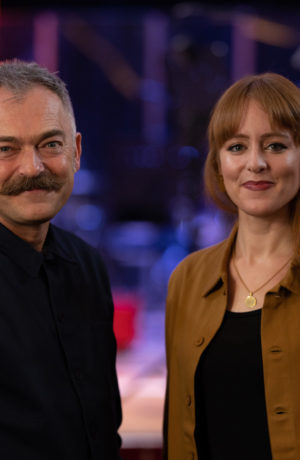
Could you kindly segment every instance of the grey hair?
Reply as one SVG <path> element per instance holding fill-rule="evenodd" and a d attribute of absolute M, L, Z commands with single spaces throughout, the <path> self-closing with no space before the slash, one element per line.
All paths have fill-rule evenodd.
<path fill-rule="evenodd" d="M 75 130 L 75 119 L 74 112 L 70 96 L 65 83 L 63 81 L 58 75 L 41 66 L 34 62 L 27 62 L 16 59 L 11 60 L 7 60 L 0 62 L 0 87 L 4 87 L 16 94 L 22 94 L 33 88 L 34 86 L 39 85 L 48 89 L 57 95 L 65 108 L 69 112 Z"/>

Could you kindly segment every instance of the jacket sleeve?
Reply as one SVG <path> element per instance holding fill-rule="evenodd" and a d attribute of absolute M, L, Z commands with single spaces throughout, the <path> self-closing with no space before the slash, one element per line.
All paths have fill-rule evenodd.
<path fill-rule="evenodd" d="M 176 275 L 176 269 L 171 275 L 169 282 L 168 289 L 168 293 L 166 303 L 165 326 L 165 344 L 166 354 L 167 376 L 165 396 L 164 406 L 163 427 L 163 459 L 166 460 L 168 459 L 168 428 L 169 406 L 169 384 L 170 368 L 172 345 L 174 333 L 175 311 L 175 306 L 173 300 L 172 300 L 174 296 L 173 289 L 176 285 L 175 279 Z"/>

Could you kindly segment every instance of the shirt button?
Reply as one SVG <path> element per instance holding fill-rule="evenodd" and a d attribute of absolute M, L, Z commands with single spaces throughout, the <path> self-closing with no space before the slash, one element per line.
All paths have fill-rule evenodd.
<path fill-rule="evenodd" d="M 192 402 L 191 396 L 189 395 L 186 396 L 186 400 L 185 403 L 186 401 L 186 406 L 189 407 L 191 406 Z"/>
<path fill-rule="evenodd" d="M 82 371 L 81 373 L 80 369 L 76 369 L 74 372 L 74 375 L 77 381 L 83 380 L 82 379 Z"/>
<path fill-rule="evenodd" d="M 274 346 L 270 348 L 270 352 L 274 355 L 278 355 L 282 353 L 282 351 L 281 347 L 277 346 Z"/>
<path fill-rule="evenodd" d="M 47 261 L 53 261 L 54 259 L 54 258 L 53 254 L 46 251 L 44 253 L 44 259 Z"/>
<path fill-rule="evenodd" d="M 288 412 L 286 408 L 282 407 L 278 406 L 280 407 L 276 407 L 274 411 L 276 415 L 283 415 L 287 413 Z"/>
<path fill-rule="evenodd" d="M 197 347 L 201 346 L 204 342 L 205 338 L 203 337 L 199 337 L 196 341 L 195 339 L 194 345 Z"/>
<path fill-rule="evenodd" d="M 60 324 L 61 323 L 62 323 L 65 317 L 64 313 L 60 312 L 59 314 L 58 312 L 57 318 Z"/>
<path fill-rule="evenodd" d="M 90 434 L 92 438 L 93 439 L 95 440 L 97 436 L 97 431 L 96 427 L 91 427 L 90 432 Z"/>

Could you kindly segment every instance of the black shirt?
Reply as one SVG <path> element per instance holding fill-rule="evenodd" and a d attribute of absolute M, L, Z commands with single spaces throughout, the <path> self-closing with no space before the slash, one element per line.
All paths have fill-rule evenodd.
<path fill-rule="evenodd" d="M 195 438 L 198 452 L 199 460 L 246 460 L 261 459 L 272 460 L 269 439 L 265 403 L 260 334 L 260 326 L 261 310 L 249 312 L 241 313 L 226 312 L 222 325 L 216 335 L 203 354 L 199 362 L 195 378 L 196 420 Z"/>
<path fill-rule="evenodd" d="M 82 240 L 53 226 L 50 227 L 43 252 L 39 253 L 28 244 L 0 225 L 0 432 L 0 458 L 4 460 L 109 460 L 118 458 L 119 439 L 117 431 L 121 418 L 120 402 L 115 369 L 115 342 L 112 330 L 113 309 L 109 285 L 105 270 L 98 254 Z"/>

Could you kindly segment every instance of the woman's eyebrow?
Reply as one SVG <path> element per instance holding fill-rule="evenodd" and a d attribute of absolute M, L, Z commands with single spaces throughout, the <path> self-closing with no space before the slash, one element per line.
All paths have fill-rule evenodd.
<path fill-rule="evenodd" d="M 282 132 L 278 131 L 275 131 L 273 132 L 261 134 L 261 138 L 277 137 L 288 138 L 290 137 L 289 133 Z M 241 133 L 237 133 L 228 139 L 229 140 L 238 138 L 249 139 L 250 137 L 251 136 Z"/>

